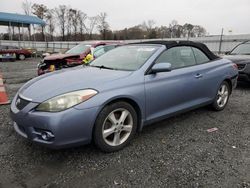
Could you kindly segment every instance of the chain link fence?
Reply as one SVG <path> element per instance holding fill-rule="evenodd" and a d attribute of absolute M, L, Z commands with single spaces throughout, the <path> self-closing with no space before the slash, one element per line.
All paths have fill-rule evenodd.
<path fill-rule="evenodd" d="M 247 34 L 243 35 L 225 35 L 221 37 L 220 35 L 214 36 L 210 36 L 194 38 L 189 38 L 190 41 L 201 42 L 207 45 L 209 49 L 215 53 L 224 53 L 228 51 L 230 51 L 237 45 L 245 41 L 250 40 L 250 34 Z M 26 41 L 18 41 L 0 40 L 0 45 L 18 46 L 18 47 L 35 49 L 36 51 L 41 52 L 48 52 L 52 53 L 57 52 L 63 52 L 71 48 L 80 43 L 87 43 L 91 41 L 74 41 L 76 42 L 68 41 L 62 41 L 48 42 Z M 188 40 L 185 38 L 165 38 L 161 39 L 152 39 L 130 40 L 125 40 L 121 42 L 130 43 L 139 42 L 143 41 L 154 40 L 175 40 L 179 41 L 184 40 Z"/>

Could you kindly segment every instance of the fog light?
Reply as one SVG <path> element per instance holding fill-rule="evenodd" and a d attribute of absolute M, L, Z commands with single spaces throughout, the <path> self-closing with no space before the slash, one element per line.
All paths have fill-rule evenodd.
<path fill-rule="evenodd" d="M 50 139 L 54 138 L 54 136 L 51 132 L 47 131 L 43 131 L 41 134 L 41 138 L 46 141 L 50 140 Z"/>

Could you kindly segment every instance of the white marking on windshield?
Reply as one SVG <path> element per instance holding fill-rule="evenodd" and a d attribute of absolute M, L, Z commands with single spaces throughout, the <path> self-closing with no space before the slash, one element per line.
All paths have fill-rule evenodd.
<path fill-rule="evenodd" d="M 155 48 L 138 48 L 137 51 L 145 51 L 150 52 L 155 50 Z"/>

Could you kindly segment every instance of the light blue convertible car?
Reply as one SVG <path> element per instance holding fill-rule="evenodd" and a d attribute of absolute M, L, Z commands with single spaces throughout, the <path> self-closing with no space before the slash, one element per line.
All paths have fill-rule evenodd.
<path fill-rule="evenodd" d="M 51 73 L 35 78 L 27 83 L 18 91 L 11 104 L 11 114 L 16 132 L 22 136 L 34 142 L 56 149 L 90 143 L 92 140 L 97 147 L 106 152 L 118 151 L 129 143 L 137 131 L 141 131 L 144 126 L 171 116 L 202 106 L 209 105 L 218 111 L 224 109 L 228 102 L 231 92 L 235 87 L 238 74 L 237 66 L 228 60 L 217 57 L 203 44 L 186 41 L 181 42 L 173 41 L 153 41 L 122 46 L 108 52 L 92 62 L 87 66 L 82 66 L 62 71 Z"/>

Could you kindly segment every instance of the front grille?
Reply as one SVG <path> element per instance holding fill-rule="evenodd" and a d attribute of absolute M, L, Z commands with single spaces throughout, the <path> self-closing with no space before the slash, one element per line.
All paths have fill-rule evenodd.
<path fill-rule="evenodd" d="M 60 60 L 44 60 L 44 62 L 42 66 L 40 68 L 43 70 L 50 69 L 48 68 L 52 65 L 54 65 L 56 70 L 62 69 L 63 67 L 67 65 L 67 61 L 64 59 Z"/>
<path fill-rule="evenodd" d="M 238 70 L 243 70 L 245 68 L 246 64 L 237 64 Z"/>
<path fill-rule="evenodd" d="M 25 107 L 31 102 L 26 100 L 25 100 L 19 97 L 18 97 L 16 101 L 16 105 L 17 109 L 21 110 Z"/>

